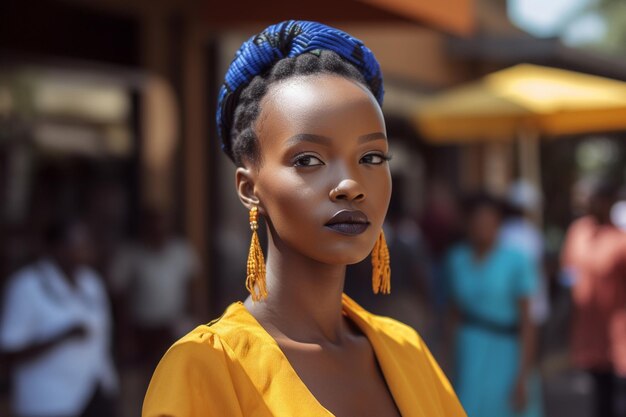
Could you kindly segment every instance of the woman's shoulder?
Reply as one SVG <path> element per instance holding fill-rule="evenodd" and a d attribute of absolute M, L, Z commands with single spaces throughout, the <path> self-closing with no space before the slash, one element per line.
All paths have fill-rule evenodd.
<path fill-rule="evenodd" d="M 471 249 L 469 245 L 465 242 L 457 242 L 450 247 L 447 251 L 445 257 L 448 262 L 460 259 L 466 257 L 471 253 Z"/>
<path fill-rule="evenodd" d="M 155 374 L 157 374 L 161 371 L 175 369 L 177 373 L 191 375 L 187 373 L 194 370 L 211 369 L 215 371 L 219 363 L 225 364 L 228 357 L 227 350 L 218 334 L 212 331 L 210 327 L 205 324 L 197 327 L 176 341 L 165 353 L 160 361 Z"/>
<path fill-rule="evenodd" d="M 197 348 L 214 349 L 217 347 L 216 343 L 219 339 L 219 335 L 207 324 L 202 324 L 197 326 L 175 342 L 170 349 L 185 347 L 192 348 L 196 347 Z"/>
<path fill-rule="evenodd" d="M 399 337 L 409 338 L 413 338 L 419 335 L 418 334 L 417 331 L 412 327 L 408 325 L 397 319 L 385 315 L 381 315 L 362 309 L 372 322 L 376 323 L 378 328 L 387 333 L 395 335 Z"/>
<path fill-rule="evenodd" d="M 367 310 L 346 295 L 344 295 L 344 303 L 348 308 L 361 317 L 365 319 L 376 332 L 390 338 L 405 347 L 421 349 L 424 345 L 422 338 L 414 328 L 398 320 L 388 316 L 380 315 L 374 313 Z"/>
<path fill-rule="evenodd" d="M 223 320 L 223 316 L 209 323 L 198 326 L 174 343 L 163 356 L 152 377 L 144 402 L 142 416 L 153 417 L 168 415 L 177 417 L 197 415 L 197 410 L 210 410 L 203 414 L 211 417 L 227 415 L 240 416 L 238 397 L 246 386 L 246 378 L 241 368 L 238 355 L 226 342 L 233 329 L 223 328 L 229 319 Z"/>
<path fill-rule="evenodd" d="M 175 342 L 168 351 L 168 354 L 181 352 L 191 355 L 199 354 L 202 358 L 206 358 L 207 352 L 226 354 L 230 351 L 229 343 L 235 336 L 239 338 L 249 338 L 253 329 L 247 321 L 247 317 L 240 311 L 245 307 L 239 302 L 231 304 L 220 316 L 207 323 L 198 326 Z"/>
<path fill-rule="evenodd" d="M 40 289 L 38 273 L 35 263 L 30 265 L 27 265 L 17 270 L 10 275 L 5 285 L 5 296 L 36 292 L 39 288 Z"/>
<path fill-rule="evenodd" d="M 442 266 L 444 269 L 445 273 L 444 277 L 448 279 L 456 276 L 458 272 L 463 272 L 470 261 L 471 261 L 472 253 L 471 247 L 465 242 L 457 242 L 445 251 L 442 261 Z"/>
<path fill-rule="evenodd" d="M 368 313 L 379 332 L 394 341 L 399 348 L 416 352 L 423 352 L 427 349 L 424 341 L 419 332 L 412 327 L 398 320 L 391 317 Z"/>

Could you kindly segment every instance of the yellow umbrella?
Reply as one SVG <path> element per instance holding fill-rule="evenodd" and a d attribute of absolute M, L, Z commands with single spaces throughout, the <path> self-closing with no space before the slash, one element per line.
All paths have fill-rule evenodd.
<path fill-rule="evenodd" d="M 522 64 L 489 75 L 476 82 L 449 90 L 425 101 L 416 111 L 416 120 L 418 128 L 426 140 L 440 143 L 517 139 L 519 146 L 519 164 L 522 177 L 540 189 L 541 181 L 538 141 L 540 137 L 622 130 L 626 130 L 626 83 L 600 77 L 569 71 L 526 64 Z M 538 206 L 535 214 L 537 221 L 541 220 L 541 210 Z"/>
<path fill-rule="evenodd" d="M 476 82 L 446 91 L 428 100 L 417 110 L 416 119 L 419 130 L 426 139 L 435 142 L 445 142 L 484 139 L 509 139 L 517 137 L 522 130 L 543 136 L 626 130 L 626 83 L 605 78 L 569 71 L 526 64 L 522 64 L 489 75 Z"/>

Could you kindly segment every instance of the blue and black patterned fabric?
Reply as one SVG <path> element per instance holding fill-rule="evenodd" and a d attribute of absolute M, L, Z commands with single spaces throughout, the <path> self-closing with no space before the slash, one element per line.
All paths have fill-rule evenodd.
<path fill-rule="evenodd" d="M 217 111 L 217 126 L 222 148 L 227 154 L 231 153 L 230 133 L 235 109 L 239 95 L 255 76 L 265 74 L 278 61 L 287 57 L 295 57 L 304 53 L 314 53 L 321 50 L 331 50 L 352 64 L 360 71 L 377 100 L 382 105 L 384 92 L 380 67 L 372 52 L 359 40 L 342 31 L 317 22 L 289 20 L 271 26 L 244 42 L 236 54 L 226 74 L 224 83 L 219 92 Z"/>

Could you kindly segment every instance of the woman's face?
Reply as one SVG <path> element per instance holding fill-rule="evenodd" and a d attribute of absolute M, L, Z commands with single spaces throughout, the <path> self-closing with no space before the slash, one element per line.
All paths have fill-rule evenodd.
<path fill-rule="evenodd" d="M 468 221 L 468 237 L 473 244 L 479 246 L 490 246 L 495 242 L 499 234 L 500 222 L 500 214 L 497 208 L 487 204 L 484 204 L 474 209 L 470 215 Z"/>
<path fill-rule="evenodd" d="M 259 209 L 268 222 L 275 245 L 281 250 L 287 248 L 316 261 L 329 264 L 353 264 L 367 257 L 380 233 L 391 195 L 391 179 L 387 159 L 388 146 L 383 116 L 380 108 L 372 94 L 356 82 L 334 75 L 319 74 L 291 78 L 271 86 L 261 103 L 261 109 L 256 125 L 261 158 L 260 166 L 246 169 L 251 179 L 251 194 L 258 199 Z"/>

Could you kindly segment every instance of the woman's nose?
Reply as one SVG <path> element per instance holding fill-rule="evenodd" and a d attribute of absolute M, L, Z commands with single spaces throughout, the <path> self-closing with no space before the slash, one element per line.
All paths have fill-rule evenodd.
<path fill-rule="evenodd" d="M 361 201 L 365 199 L 365 193 L 363 189 L 359 183 L 351 179 L 344 179 L 334 188 L 330 192 L 329 196 L 332 201 L 342 200 L 355 201 Z"/>

